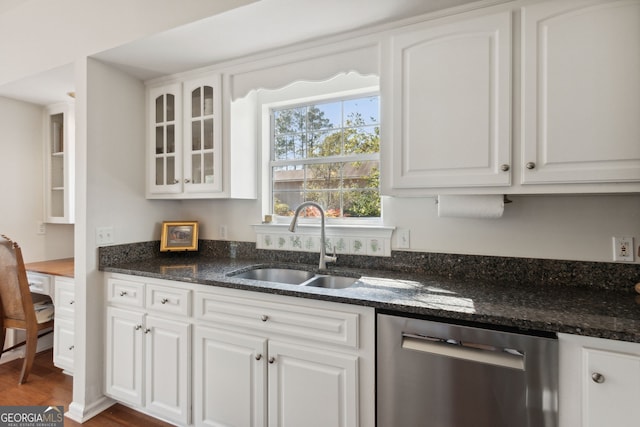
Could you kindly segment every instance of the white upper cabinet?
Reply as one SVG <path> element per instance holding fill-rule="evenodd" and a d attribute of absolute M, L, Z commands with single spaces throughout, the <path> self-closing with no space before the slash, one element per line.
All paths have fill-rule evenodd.
<path fill-rule="evenodd" d="M 522 133 L 522 161 L 525 166 L 522 170 L 522 183 L 616 183 L 640 181 L 640 1 L 621 0 L 617 1 L 551 1 L 522 7 Z"/>
<path fill-rule="evenodd" d="M 478 17 L 445 25 L 422 24 L 412 27 L 411 31 L 391 35 L 390 48 L 386 50 L 387 78 L 383 79 L 384 113 L 383 161 L 388 168 L 383 181 L 385 193 L 394 193 L 394 189 L 483 186 L 505 186 L 510 184 L 511 136 L 511 12 L 507 12 Z"/>
<path fill-rule="evenodd" d="M 45 112 L 46 125 L 45 134 L 45 217 L 47 223 L 74 224 L 75 194 L 75 169 L 74 165 L 75 159 L 75 120 L 73 103 L 59 103 L 46 107 Z"/>
<path fill-rule="evenodd" d="M 255 168 L 256 147 L 247 147 L 246 141 L 231 141 L 232 135 L 230 131 L 223 132 L 224 125 L 230 121 L 223 122 L 223 106 L 222 79 L 220 73 L 208 73 L 202 77 L 187 79 L 159 86 L 151 86 L 148 90 L 148 148 L 147 171 L 147 198 L 172 199 L 211 198 L 256 198 L 256 191 Z M 242 174 L 240 169 L 254 172 Z"/>

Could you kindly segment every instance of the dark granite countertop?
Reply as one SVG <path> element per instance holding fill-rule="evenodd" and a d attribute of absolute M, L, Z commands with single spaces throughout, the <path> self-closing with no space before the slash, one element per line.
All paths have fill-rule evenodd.
<path fill-rule="evenodd" d="M 103 271 L 216 286 L 361 305 L 405 314 L 425 316 L 445 321 L 468 322 L 533 331 L 559 332 L 634 342 L 640 342 L 640 305 L 635 294 L 629 292 L 576 286 L 546 285 L 531 286 L 503 280 L 451 278 L 422 273 L 412 273 L 374 269 L 342 268 L 331 269 L 336 273 L 362 275 L 361 279 L 353 286 L 345 289 L 327 289 L 234 278 L 227 274 L 240 270 L 246 270 L 256 265 L 278 267 L 288 266 L 286 263 L 260 260 L 201 257 L 196 256 L 188 258 L 156 258 L 128 263 L 123 262 L 101 267 Z M 314 270 L 314 265 L 298 264 L 287 264 L 291 267 Z"/>

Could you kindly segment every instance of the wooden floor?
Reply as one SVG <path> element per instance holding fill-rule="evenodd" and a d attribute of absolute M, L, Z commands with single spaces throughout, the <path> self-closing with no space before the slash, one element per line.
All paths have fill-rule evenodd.
<path fill-rule="evenodd" d="M 0 406 L 31 405 L 64 406 L 65 413 L 72 398 L 72 377 L 63 374 L 61 370 L 53 366 L 52 359 L 52 351 L 48 350 L 37 354 L 32 370 L 26 383 L 18 386 L 18 380 L 24 359 L 18 359 L 0 365 Z M 116 404 L 82 425 L 65 417 L 64 427 L 82 426 L 95 427 L 106 426 L 110 427 L 123 426 L 169 426 L 171 425 L 152 418 L 121 405 Z"/>

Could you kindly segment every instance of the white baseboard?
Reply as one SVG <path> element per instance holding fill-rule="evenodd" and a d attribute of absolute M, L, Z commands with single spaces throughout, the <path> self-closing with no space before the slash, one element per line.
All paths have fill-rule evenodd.
<path fill-rule="evenodd" d="M 116 401 L 105 396 L 85 407 L 81 404 L 76 402 L 71 402 L 69 409 L 65 414 L 66 417 L 79 423 L 83 423 L 102 412 L 116 403 Z"/>

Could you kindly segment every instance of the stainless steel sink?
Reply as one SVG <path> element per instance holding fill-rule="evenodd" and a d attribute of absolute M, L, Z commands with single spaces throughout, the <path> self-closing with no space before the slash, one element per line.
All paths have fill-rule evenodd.
<path fill-rule="evenodd" d="M 341 289 L 349 287 L 356 283 L 358 279 L 353 277 L 342 276 L 322 275 L 317 275 L 303 284 L 304 286 L 317 287 L 336 289 Z"/>
<path fill-rule="evenodd" d="M 324 274 L 317 274 L 311 271 L 285 268 L 260 267 L 237 273 L 229 273 L 230 277 L 264 281 L 297 285 L 303 286 L 339 289 L 350 287 L 358 281 L 358 277 L 353 277 Z"/>
<path fill-rule="evenodd" d="M 232 274 L 232 277 L 281 283 L 293 284 L 298 285 L 310 279 L 315 276 L 315 273 L 309 271 L 280 268 L 259 268 L 236 274 Z"/>

